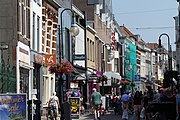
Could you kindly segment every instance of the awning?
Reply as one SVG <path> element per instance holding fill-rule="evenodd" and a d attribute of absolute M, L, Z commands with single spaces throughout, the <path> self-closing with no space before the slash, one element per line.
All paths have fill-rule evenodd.
<path fill-rule="evenodd" d="M 115 72 L 106 72 L 102 74 L 105 75 L 109 78 L 108 79 L 114 78 L 120 80 L 121 80 L 121 77 L 119 73 Z"/>
<path fill-rule="evenodd" d="M 121 80 L 121 77 L 119 73 L 113 72 L 106 72 L 104 73 L 102 74 L 106 76 L 107 76 L 108 80 L 107 79 L 107 84 L 104 84 L 104 86 L 110 86 L 118 84 Z M 101 87 L 101 84 L 100 85 Z"/>

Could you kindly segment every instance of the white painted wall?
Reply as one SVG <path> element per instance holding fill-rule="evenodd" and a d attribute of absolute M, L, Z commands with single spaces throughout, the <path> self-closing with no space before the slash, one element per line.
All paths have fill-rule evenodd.
<path fill-rule="evenodd" d="M 39 29 L 40 29 L 39 32 L 39 41 L 40 39 L 39 44 L 39 48 L 40 46 L 39 50 L 41 50 L 37 52 L 40 52 L 41 54 L 42 50 L 42 0 L 31 0 L 30 5 L 31 12 L 30 13 L 30 17 L 31 15 L 30 20 L 30 28 L 31 34 L 30 32 L 31 46 L 32 49 L 33 42 L 32 44 L 33 39 L 32 41 L 33 35 L 33 26 L 32 28 L 33 22 L 33 11 L 36 15 L 35 16 L 35 33 L 34 31 L 35 35 L 35 41 L 37 41 L 37 17 L 38 15 L 40 18 L 40 22 L 39 26 L 40 24 Z M 35 44 L 35 49 L 33 50 L 37 51 L 37 42 Z M 37 1 L 39 1 L 39 5 L 38 3 Z"/>
<path fill-rule="evenodd" d="M 77 25 L 79 29 L 79 33 L 75 38 L 75 54 L 85 54 L 85 38 L 84 33 L 85 35 L 84 29 L 83 29 L 79 26 Z M 79 60 L 75 61 L 74 59 L 74 65 L 79 64 L 77 65 L 85 67 L 85 60 Z"/>

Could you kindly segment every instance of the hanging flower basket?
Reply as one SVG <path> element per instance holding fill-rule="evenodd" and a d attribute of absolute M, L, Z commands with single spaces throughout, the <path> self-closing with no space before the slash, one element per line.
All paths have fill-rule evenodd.
<path fill-rule="evenodd" d="M 129 81 L 125 80 L 123 81 L 122 82 L 121 80 L 120 85 L 128 85 L 129 83 Z"/>
<path fill-rule="evenodd" d="M 106 85 L 107 83 L 107 81 L 108 79 L 106 75 L 101 75 L 103 76 L 99 76 L 98 79 L 100 81 L 105 82 Z"/>
<path fill-rule="evenodd" d="M 52 75 L 52 73 L 59 74 L 69 74 L 73 72 L 73 66 L 67 61 L 61 61 L 61 63 L 55 63 L 51 66 L 50 66 L 49 70 Z"/>

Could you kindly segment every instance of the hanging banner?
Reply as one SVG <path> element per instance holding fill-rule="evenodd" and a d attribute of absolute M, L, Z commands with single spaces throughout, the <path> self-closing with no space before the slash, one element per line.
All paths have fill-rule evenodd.
<path fill-rule="evenodd" d="M 27 98 L 26 94 L 0 94 L 0 119 L 2 118 L 4 120 L 27 120 Z"/>
<path fill-rule="evenodd" d="M 56 55 L 54 54 L 46 54 L 45 57 L 45 62 L 47 66 L 51 66 L 52 64 L 56 63 Z"/>
<path fill-rule="evenodd" d="M 71 106 L 71 114 L 72 118 L 79 118 L 80 112 L 80 97 L 69 97 L 69 101 Z"/>

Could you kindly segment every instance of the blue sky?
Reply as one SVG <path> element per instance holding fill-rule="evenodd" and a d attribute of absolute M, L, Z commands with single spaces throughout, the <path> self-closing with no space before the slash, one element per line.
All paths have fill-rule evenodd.
<path fill-rule="evenodd" d="M 174 17 L 178 15 L 178 2 L 175 0 L 112 0 L 113 8 L 113 13 L 115 16 L 116 21 L 120 24 L 118 25 L 122 25 L 124 24 L 129 30 L 135 34 L 139 34 L 144 41 L 147 42 L 158 42 L 159 35 L 163 33 L 167 33 L 169 35 L 172 47 L 175 48 L 175 43 L 174 45 L 175 39 L 175 30 L 174 25 L 175 27 L 175 22 L 173 18 Z M 166 48 L 167 44 L 167 39 L 166 35 L 161 37 L 162 41 L 162 43 Z"/>

